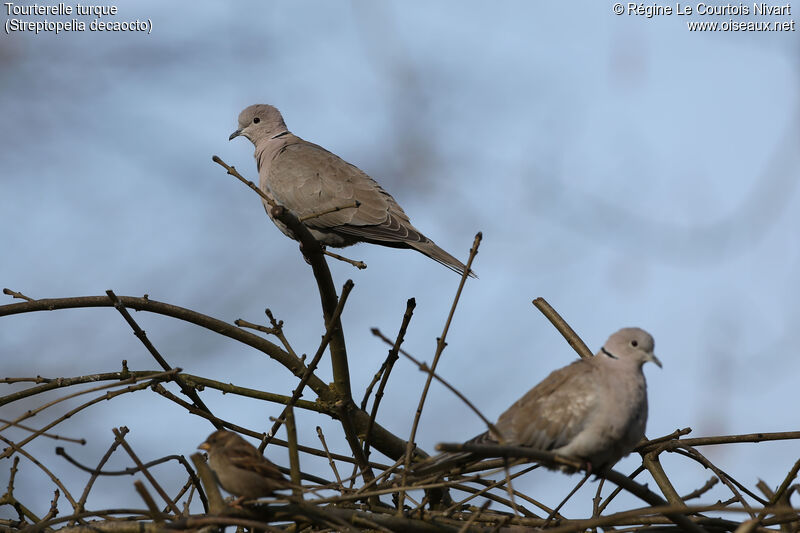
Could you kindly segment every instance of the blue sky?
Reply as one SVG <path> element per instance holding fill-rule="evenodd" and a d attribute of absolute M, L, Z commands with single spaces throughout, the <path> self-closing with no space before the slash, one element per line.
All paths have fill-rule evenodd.
<path fill-rule="evenodd" d="M 93 33 L 15 34 L 0 37 L 1 139 L 0 284 L 35 297 L 145 294 L 226 320 L 264 321 L 263 308 L 273 309 L 298 351 L 313 352 L 323 331 L 316 287 L 295 243 L 282 235 L 265 216 L 258 198 L 211 161 L 213 153 L 255 180 L 252 146 L 243 138 L 228 142 L 240 110 L 253 102 L 277 105 L 291 131 L 340 155 L 378 180 L 403 206 L 415 225 L 449 252 L 464 259 L 477 230 L 485 235 L 474 267 L 481 278 L 467 283 L 439 370 L 491 419 L 574 354 L 531 304 L 533 297 L 546 297 L 594 351 L 619 327 L 638 325 L 653 333 L 664 369 L 648 366 L 651 438 L 690 425 L 694 436 L 796 430 L 798 293 L 800 205 L 798 182 L 798 42 L 797 33 L 688 32 L 684 16 L 614 16 L 611 2 L 237 2 L 121 2 L 116 20 L 151 19 L 152 34 Z M 330 265 L 337 285 L 352 277 L 356 285 L 343 315 L 355 391 L 363 390 L 387 353 L 369 328 L 395 335 L 409 296 L 418 303 L 404 346 L 418 358 L 431 359 L 458 281 L 456 275 L 417 253 L 363 245 L 344 250 L 370 267 L 361 273 L 344 264 Z M 124 358 L 133 370 L 156 366 L 113 309 L 92 309 L 12 316 L 0 321 L 4 376 L 67 376 L 117 370 Z M 188 454 L 213 429 L 152 395 L 142 394 L 77 417 L 62 432 L 91 440 L 75 452 L 91 465 L 113 438 L 109 428 L 125 424 L 142 455 Z M 185 324 L 141 313 L 135 316 L 170 363 L 187 371 L 244 386 L 287 392 L 296 385 L 289 373 L 257 353 Z M 775 487 L 797 458 L 797 443 L 743 444 L 705 452 L 739 480 L 752 486 L 760 476 Z M 430 451 L 437 441 L 462 441 L 485 429 L 448 391 L 434 388 L 423 418 L 417 444 Z M 403 360 L 396 369 L 379 415 L 384 426 L 407 436 L 425 376 Z M 263 429 L 280 409 L 205 392 L 213 409 L 253 429 Z M 682 493 L 702 485 L 708 474 L 683 458 L 662 458 Z M 343 451 L 336 425 L 311 416 L 301 417 L 301 440 L 315 446 L 318 423 Z M 529 483 L 555 483 L 554 504 L 576 479 L 536 472 Z M 31 449 L 65 475 L 70 471 L 45 442 Z M 20 403 L 0 409 L 0 417 L 10 418 L 31 407 Z M 119 493 L 98 493 L 96 505 L 118 505 Z M 19 490 L 35 492 L 39 474 L 29 465 L 30 479 Z M 267 450 L 276 462 L 287 463 L 284 449 Z M 309 461 L 307 469 L 326 473 L 327 466 Z M 9 469 L 0 464 L 0 487 Z M 632 471 L 635 458 L 620 467 Z"/>

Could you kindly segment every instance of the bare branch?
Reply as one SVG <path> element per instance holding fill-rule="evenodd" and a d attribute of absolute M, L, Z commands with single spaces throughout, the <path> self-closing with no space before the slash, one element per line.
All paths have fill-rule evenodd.
<path fill-rule="evenodd" d="M 133 318 L 113 291 L 109 289 L 106 293 L 116 309 L 122 316 L 133 330 L 135 335 L 159 364 L 166 371 L 170 371 L 173 369 L 166 361 L 147 337 L 145 331 L 140 328 L 138 324 Z M 200 398 L 195 389 L 189 386 L 181 379 L 179 374 L 173 374 L 173 379 L 179 386 L 182 392 L 191 399 L 195 406 L 211 414 L 210 410 Z M 221 427 L 216 428 L 221 430 Z"/>
<path fill-rule="evenodd" d="M 268 433 L 266 438 L 259 447 L 259 451 L 263 451 L 266 446 L 279 429 L 288 412 L 297 402 L 301 396 L 306 385 L 311 378 L 332 338 L 335 326 L 339 320 L 348 296 L 354 285 L 352 280 L 347 280 L 343 288 L 342 293 L 330 322 L 326 326 L 326 331 L 314 356 L 306 368 L 305 372 L 298 385 L 293 392 L 282 413 L 275 422 Z"/>
<path fill-rule="evenodd" d="M 140 460 L 131 447 L 125 439 L 125 434 L 119 429 L 113 428 L 113 432 L 116 438 L 137 466 L 137 467 L 147 479 L 162 498 L 168 504 L 175 515 L 180 515 L 180 510 L 172 501 L 154 477 Z M 151 498 L 151 501 L 157 512 L 158 510 Z M 148 508 L 152 509 L 149 504 Z M 139 495 L 142 495 L 141 490 Z"/>
<path fill-rule="evenodd" d="M 589 358 L 594 355 L 582 340 L 569 325 L 549 304 L 544 298 L 538 297 L 532 302 L 562 335 L 581 358 Z"/>
<path fill-rule="evenodd" d="M 466 266 L 463 272 L 446 321 L 443 330 L 442 334 L 437 340 L 437 346 L 427 379 L 423 388 L 405 451 L 405 468 L 403 474 L 403 485 L 405 485 L 405 477 L 410 465 L 412 455 L 416 446 L 415 441 L 417 431 L 422 412 L 432 380 L 440 358 L 446 346 L 446 337 L 462 292 L 468 277 L 471 271 L 471 266 L 478 252 L 478 249 L 483 235 L 479 232 L 475 237 L 471 248 Z M 402 509 L 405 495 L 402 491 L 398 499 L 398 508 Z"/>

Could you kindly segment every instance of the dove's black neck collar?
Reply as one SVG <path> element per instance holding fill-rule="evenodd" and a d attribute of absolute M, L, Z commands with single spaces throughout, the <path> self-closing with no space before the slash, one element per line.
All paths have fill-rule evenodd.
<path fill-rule="evenodd" d="M 273 139 L 279 138 L 281 137 L 289 134 L 289 131 L 284 131 L 270 138 Z"/>
<path fill-rule="evenodd" d="M 602 347 L 601 350 L 602 354 L 603 353 L 610 358 L 615 359 L 619 359 L 618 357 L 610 352 L 604 347 Z"/>

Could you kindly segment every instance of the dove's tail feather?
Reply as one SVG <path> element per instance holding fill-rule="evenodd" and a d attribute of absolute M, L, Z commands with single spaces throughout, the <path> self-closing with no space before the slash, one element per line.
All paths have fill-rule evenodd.
<path fill-rule="evenodd" d="M 412 248 L 443 265 L 449 269 L 461 275 L 465 272 L 466 266 L 460 261 L 435 244 L 407 221 L 395 216 L 391 216 L 384 224 L 367 226 L 345 225 L 337 227 L 334 233 L 357 237 L 356 241 L 352 240 L 344 245 L 360 241 L 396 248 Z M 471 269 L 468 275 L 474 279 L 478 276 Z"/>
<path fill-rule="evenodd" d="M 446 452 L 411 466 L 414 475 L 421 476 L 425 476 L 437 473 L 443 473 L 455 468 L 478 460 L 472 452 Z M 471 438 L 466 444 L 473 443 L 497 443 L 488 431 Z"/>
<path fill-rule="evenodd" d="M 445 473 L 453 468 L 470 462 L 472 458 L 472 454 L 468 452 L 447 452 L 411 466 L 411 471 L 416 476 L 426 476 L 438 473 Z"/>
<path fill-rule="evenodd" d="M 422 241 L 406 241 L 406 244 L 432 259 L 438 262 L 453 271 L 462 275 L 466 270 L 466 266 L 460 261 L 438 246 L 432 240 L 426 240 Z M 478 278 L 473 270 L 470 270 L 469 277 Z"/>

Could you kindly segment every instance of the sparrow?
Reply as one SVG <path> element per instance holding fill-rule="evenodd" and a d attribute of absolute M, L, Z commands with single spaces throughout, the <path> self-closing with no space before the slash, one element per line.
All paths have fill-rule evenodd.
<path fill-rule="evenodd" d="M 241 499 L 254 499 L 272 495 L 277 490 L 291 489 L 295 486 L 281 473 L 277 466 L 264 457 L 254 446 L 237 434 L 226 430 L 219 430 L 212 433 L 198 448 L 207 451 L 209 465 L 214 472 L 222 488 Z"/>

